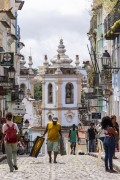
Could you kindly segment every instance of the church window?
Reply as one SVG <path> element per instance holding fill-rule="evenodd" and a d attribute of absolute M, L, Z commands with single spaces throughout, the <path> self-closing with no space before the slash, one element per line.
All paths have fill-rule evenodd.
<path fill-rule="evenodd" d="M 66 85 L 66 95 L 65 93 L 66 99 L 66 104 L 73 104 L 74 98 L 74 89 L 73 84 L 69 83 Z"/>
<path fill-rule="evenodd" d="M 48 103 L 53 103 L 53 88 L 52 84 L 49 84 L 48 87 Z"/>

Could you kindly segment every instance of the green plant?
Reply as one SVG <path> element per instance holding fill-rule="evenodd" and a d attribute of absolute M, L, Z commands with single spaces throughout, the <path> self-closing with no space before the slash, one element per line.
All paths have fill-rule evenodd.
<path fill-rule="evenodd" d="M 42 98 L 42 85 L 40 84 L 35 84 L 34 87 L 34 96 L 35 100 L 41 100 Z"/>

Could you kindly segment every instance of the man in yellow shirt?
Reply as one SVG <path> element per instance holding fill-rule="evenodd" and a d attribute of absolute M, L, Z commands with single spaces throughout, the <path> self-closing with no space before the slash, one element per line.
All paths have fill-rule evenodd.
<path fill-rule="evenodd" d="M 57 163 L 56 160 L 58 152 L 58 146 L 59 136 L 63 137 L 62 136 L 61 129 L 61 125 L 58 123 L 58 119 L 59 118 L 55 117 L 51 120 L 53 121 L 48 122 L 47 126 L 43 135 L 43 136 L 47 133 L 48 133 L 47 142 L 47 149 L 49 157 L 49 162 L 51 163 L 52 161 L 52 159 L 51 154 L 53 150 L 54 153 L 54 163 Z"/>

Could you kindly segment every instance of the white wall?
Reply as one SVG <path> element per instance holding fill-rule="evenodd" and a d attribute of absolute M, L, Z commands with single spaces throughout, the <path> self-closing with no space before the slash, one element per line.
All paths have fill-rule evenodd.
<path fill-rule="evenodd" d="M 62 114 L 61 118 L 62 116 L 61 125 L 64 126 L 70 126 L 74 124 L 78 125 L 78 110 L 74 110 L 70 111 L 74 114 L 73 117 L 73 118 L 71 122 L 68 122 L 66 118 L 66 114 L 68 113 L 68 110 L 64 110 L 60 113 L 62 113 L 61 116 Z"/>
<path fill-rule="evenodd" d="M 77 83 L 77 78 L 71 78 L 67 77 L 69 78 L 62 78 L 61 81 L 63 81 L 62 86 L 61 93 L 62 93 L 61 97 L 62 97 L 61 101 L 63 109 L 64 108 L 74 108 L 78 106 L 78 101 L 80 97 L 78 97 L 78 91 L 79 91 Z M 45 108 L 48 108 L 52 111 L 51 112 L 52 115 L 53 113 L 53 116 L 58 116 L 58 111 L 54 110 L 51 110 L 51 109 L 57 108 L 57 98 L 60 98 L 58 97 L 57 97 L 57 93 L 56 80 L 55 78 L 45 78 L 45 85 L 44 83 L 45 89 L 45 99 L 43 99 L 44 103 L 42 104 L 45 104 Z M 70 112 L 74 114 L 72 122 L 67 122 L 65 114 L 69 112 L 69 111 L 70 110 L 61 110 L 61 114 L 62 120 L 61 119 L 62 124 L 60 125 L 65 126 L 71 126 L 73 123 L 77 125 L 78 123 L 78 110 L 75 110 L 71 111 Z M 73 104 L 66 104 L 65 101 L 65 91 L 66 87 L 65 89 L 67 83 L 72 83 L 74 87 L 74 100 Z M 53 102 L 52 104 L 48 104 L 48 85 L 50 82 L 53 86 Z M 48 115 L 50 111 L 48 110 L 43 110 L 42 113 L 42 117 L 46 118 L 44 119 L 45 125 L 46 126 L 48 122 Z"/>
<path fill-rule="evenodd" d="M 23 102 L 26 108 L 26 114 L 24 116 L 24 120 L 28 119 L 31 125 L 32 125 L 35 120 L 34 111 L 32 104 L 32 101 L 28 101 L 27 98 L 24 98 L 22 102 Z"/>

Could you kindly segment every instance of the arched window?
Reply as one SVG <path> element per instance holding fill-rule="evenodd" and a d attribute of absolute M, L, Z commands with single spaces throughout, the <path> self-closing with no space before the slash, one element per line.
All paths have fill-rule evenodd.
<path fill-rule="evenodd" d="M 52 84 L 49 84 L 48 87 L 48 103 L 51 103 L 52 105 L 53 101 L 53 88 Z"/>
<path fill-rule="evenodd" d="M 74 89 L 73 84 L 69 83 L 66 85 L 66 90 L 65 88 L 66 94 L 65 93 L 66 98 L 66 104 L 73 104 L 74 102 Z"/>

